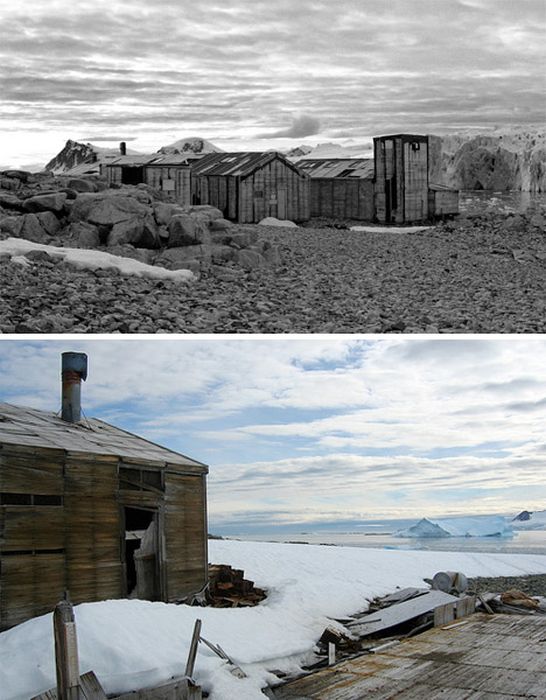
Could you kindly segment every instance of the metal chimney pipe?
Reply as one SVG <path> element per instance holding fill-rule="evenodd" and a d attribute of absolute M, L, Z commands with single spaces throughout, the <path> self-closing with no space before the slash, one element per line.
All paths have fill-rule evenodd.
<path fill-rule="evenodd" d="M 126 142 L 120 142 L 119 147 L 121 156 L 125 156 L 126 154 Z"/>
<path fill-rule="evenodd" d="M 63 420 L 72 423 L 78 423 L 81 419 L 81 379 L 85 381 L 87 377 L 88 359 L 86 353 L 66 352 L 62 354 L 62 407 L 61 416 Z"/>

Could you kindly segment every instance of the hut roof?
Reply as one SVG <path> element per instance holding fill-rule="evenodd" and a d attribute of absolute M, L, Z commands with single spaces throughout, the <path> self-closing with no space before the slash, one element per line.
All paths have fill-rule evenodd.
<path fill-rule="evenodd" d="M 372 179 L 374 176 L 374 162 L 372 158 L 362 159 L 354 159 L 331 158 L 327 159 L 303 159 L 298 162 L 297 166 L 312 178 L 349 178 Z"/>
<path fill-rule="evenodd" d="M 155 153 L 153 154 L 132 155 L 120 156 L 108 162 L 105 166 L 143 166 L 147 165 L 160 166 L 166 166 L 187 165 L 190 160 L 201 158 L 201 156 L 192 154 L 167 154 Z"/>
<path fill-rule="evenodd" d="M 53 413 L 31 408 L 15 406 L 5 403 L 0 403 L 0 444 L 22 445 L 30 448 L 35 447 L 57 449 L 73 452 L 108 455 L 191 468 L 198 472 L 207 472 L 206 465 L 183 455 L 163 447 L 97 419 L 87 418 L 78 423 L 69 423 Z"/>
<path fill-rule="evenodd" d="M 300 175 L 305 176 L 300 169 L 279 153 L 271 150 L 267 152 L 242 152 L 220 153 L 211 153 L 204 156 L 199 160 L 190 163 L 193 173 L 197 175 L 230 176 L 238 176 L 242 178 L 248 177 L 265 165 L 276 159 L 280 160 L 288 167 Z"/>

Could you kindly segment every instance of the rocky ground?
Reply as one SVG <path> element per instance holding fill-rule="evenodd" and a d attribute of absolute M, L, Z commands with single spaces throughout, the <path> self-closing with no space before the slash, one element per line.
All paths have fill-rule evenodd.
<path fill-rule="evenodd" d="M 491 578 L 481 577 L 469 579 L 469 591 L 480 593 L 484 593 L 488 592 L 495 593 L 501 593 L 513 589 L 519 590 L 531 596 L 535 596 L 546 597 L 546 574 L 540 574 L 515 577 L 495 577 Z"/>
<path fill-rule="evenodd" d="M 464 217 L 418 233 L 367 233 L 319 225 L 294 228 L 259 226 L 237 226 L 213 233 L 212 259 L 198 261 L 198 280 L 189 284 L 124 276 L 114 271 L 81 271 L 42 252 L 27 254 L 28 265 L 0 253 L 0 331 L 4 333 L 322 333 L 492 333 L 546 333 L 546 216 L 536 211 L 524 215 L 488 214 L 470 218 Z M 157 250 L 163 240 L 171 244 L 185 215 L 174 213 L 168 224 L 159 225 L 166 206 L 145 200 L 145 224 L 152 227 L 154 251 L 131 247 L 126 238 L 121 240 L 123 250 L 135 257 L 178 255 L 168 266 L 196 268 L 186 260 L 188 250 L 206 249 L 201 243 Z M 73 241 L 59 239 L 63 231 L 75 231 L 86 240 L 92 232 L 96 248 L 104 238 L 104 224 L 95 224 L 84 195 L 79 195 L 75 204 L 56 213 L 66 228 L 39 241 L 71 246 Z M 119 253 L 119 235 L 134 234 L 124 222 L 108 227 L 104 250 Z M 13 235 L 24 215 L 16 211 L 17 217 L 8 216 L 0 239 Z M 42 228 L 48 223 L 45 214 L 40 221 Z M 31 210 L 30 198 L 23 211 Z M 25 222 L 37 223 L 27 215 Z"/>
<path fill-rule="evenodd" d="M 229 265 L 214 266 L 193 284 L 147 280 L 105 271 L 81 271 L 40 254 L 26 268 L 6 257 L 0 258 L 1 293 L 0 304 L 0 330 L 4 333 L 92 332 L 97 333 L 192 333 L 199 332 L 298 333 L 476 332 L 546 333 L 546 233 L 522 217 L 465 219 L 416 234 L 372 234 L 325 228 L 278 229 L 264 227 L 258 234 L 279 246 L 281 264 L 248 272 Z"/>

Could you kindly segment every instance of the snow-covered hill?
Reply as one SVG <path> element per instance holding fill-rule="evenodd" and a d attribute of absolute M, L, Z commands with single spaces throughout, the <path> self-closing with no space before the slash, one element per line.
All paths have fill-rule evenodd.
<path fill-rule="evenodd" d="M 512 520 L 511 524 L 513 528 L 520 530 L 546 530 L 546 510 L 540 511 L 523 511 Z"/>
<path fill-rule="evenodd" d="M 161 147 L 158 151 L 158 153 L 169 154 L 183 154 L 187 153 L 202 154 L 221 152 L 223 151 L 207 140 L 199 137 L 189 137 L 187 138 L 183 138 L 169 145 Z"/>

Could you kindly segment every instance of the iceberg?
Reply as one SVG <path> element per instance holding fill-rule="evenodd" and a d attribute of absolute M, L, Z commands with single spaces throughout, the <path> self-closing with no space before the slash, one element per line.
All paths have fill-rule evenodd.
<path fill-rule="evenodd" d="M 424 518 L 409 528 L 397 532 L 393 535 L 399 537 L 424 538 L 467 537 L 509 537 L 513 535 L 512 525 L 504 518 L 500 516 L 489 516 L 487 517 L 466 517 L 442 519 L 436 519 Z"/>

